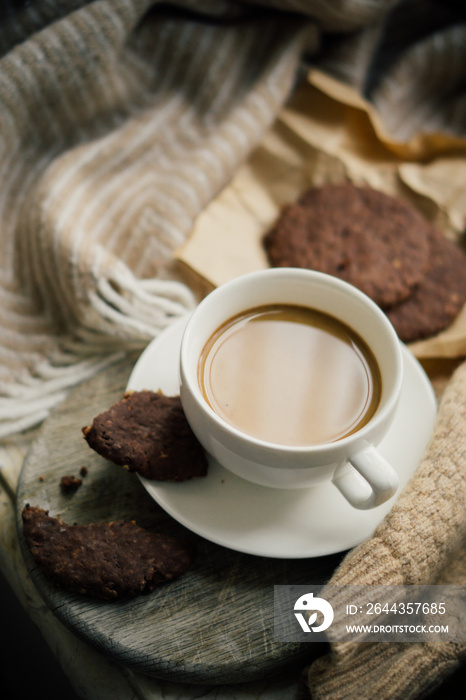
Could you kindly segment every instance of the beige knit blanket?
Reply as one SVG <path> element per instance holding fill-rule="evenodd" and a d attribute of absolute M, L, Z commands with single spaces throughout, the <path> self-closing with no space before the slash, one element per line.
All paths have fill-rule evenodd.
<path fill-rule="evenodd" d="M 350 552 L 332 578 L 331 583 L 337 585 L 408 585 L 447 584 L 466 585 L 466 555 L 465 542 L 466 528 L 466 362 L 456 370 L 442 397 L 437 421 L 429 448 L 413 478 L 373 537 Z M 317 660 L 306 673 L 306 679 L 312 692 L 312 700 L 348 700 L 354 698 L 365 700 L 396 698 L 402 700 L 414 700 L 423 697 L 439 685 L 446 675 L 466 660 L 466 644 L 454 643 L 340 643 L 333 644 L 331 655 Z"/>
<path fill-rule="evenodd" d="M 297 83 L 304 63 L 313 63 L 355 86 L 373 102 L 392 134 L 401 140 L 423 130 L 466 135 L 466 97 L 463 90 L 466 64 L 466 21 L 451 2 L 419 1 L 371 0 L 119 0 L 3 1 L 0 11 L 0 433 L 5 450 L 11 437 L 40 424 L 71 388 L 132 349 L 139 349 L 197 301 L 197 281 L 173 261 L 172 252 L 186 239 L 197 216 L 230 179 L 258 143 Z M 454 378 L 438 432 L 419 477 L 374 539 L 348 556 L 337 576 L 342 581 L 417 582 L 452 576 L 465 583 L 464 557 L 453 565 L 453 553 L 464 531 L 465 368 Z M 464 649 L 449 645 L 423 649 L 376 645 L 361 649 L 336 645 L 330 657 L 311 665 L 308 682 L 314 698 L 414 698 L 457 664 Z M 410 500 L 414 490 L 421 490 L 424 500 Z"/>

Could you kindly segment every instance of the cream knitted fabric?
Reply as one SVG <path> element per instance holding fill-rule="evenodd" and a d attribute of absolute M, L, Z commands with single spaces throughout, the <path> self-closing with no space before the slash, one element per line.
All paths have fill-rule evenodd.
<path fill-rule="evenodd" d="M 466 579 L 466 362 L 455 372 L 443 395 L 432 441 L 415 475 L 387 517 L 371 539 L 357 547 L 349 553 L 331 579 L 330 584 L 343 585 L 413 585 L 446 583 L 465 585 Z M 308 672 L 308 683 L 314 700 L 378 699 L 407 700 L 418 698 L 432 689 L 462 661 L 466 661 L 466 643 L 422 644 L 346 643 L 333 643 L 331 655 L 314 662 Z"/>

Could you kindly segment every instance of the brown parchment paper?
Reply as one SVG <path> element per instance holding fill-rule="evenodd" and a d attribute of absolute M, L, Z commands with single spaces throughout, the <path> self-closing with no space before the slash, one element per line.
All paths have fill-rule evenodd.
<path fill-rule="evenodd" d="M 391 139 L 374 109 L 351 88 L 316 70 L 312 70 L 277 119 L 249 160 L 239 169 L 231 182 L 210 204 L 198 218 L 190 237 L 174 255 L 212 285 L 217 286 L 241 274 L 269 267 L 260 241 L 285 204 L 293 201 L 306 187 L 347 180 L 376 188 L 409 201 L 444 231 L 445 235 L 456 240 L 461 246 L 466 219 L 466 140 L 440 133 L 418 134 L 409 141 L 401 143 Z M 438 336 L 409 345 L 417 358 L 455 358 L 466 355 L 466 306 L 454 323 Z"/>

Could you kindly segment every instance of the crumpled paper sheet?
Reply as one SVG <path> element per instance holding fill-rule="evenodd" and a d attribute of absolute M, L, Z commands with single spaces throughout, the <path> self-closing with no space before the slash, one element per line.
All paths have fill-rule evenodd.
<path fill-rule="evenodd" d="M 360 185 L 364 184 L 409 201 L 451 238 L 461 243 L 466 221 L 466 140 L 443 133 L 418 134 L 408 142 L 396 142 L 385 132 L 381 119 L 369 103 L 350 87 L 317 70 L 312 70 L 278 117 L 275 124 L 249 159 L 237 172 L 231 182 L 210 204 L 198 218 L 190 237 L 174 255 L 212 285 L 217 286 L 239 275 L 269 267 L 261 242 L 264 234 L 273 223 L 284 205 L 293 201 L 302 191 L 311 186 L 348 180 Z M 435 337 L 411 344 L 410 349 L 419 358 L 455 358 L 466 355 L 466 306 L 453 324 Z"/>

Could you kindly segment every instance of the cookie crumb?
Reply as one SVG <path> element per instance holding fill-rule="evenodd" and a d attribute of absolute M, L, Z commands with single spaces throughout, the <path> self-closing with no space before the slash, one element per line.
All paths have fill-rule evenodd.
<path fill-rule="evenodd" d="M 73 493 L 80 487 L 82 483 L 82 479 L 77 478 L 73 475 L 66 475 L 61 478 L 60 484 L 60 488 L 63 494 L 69 494 Z"/>

